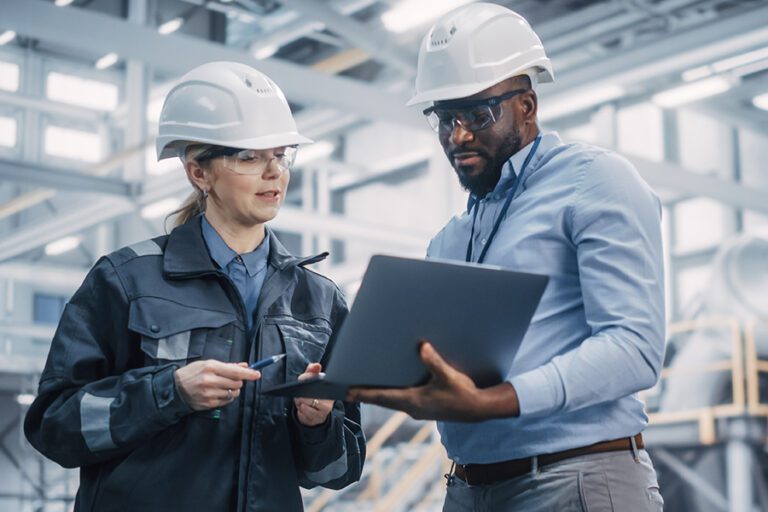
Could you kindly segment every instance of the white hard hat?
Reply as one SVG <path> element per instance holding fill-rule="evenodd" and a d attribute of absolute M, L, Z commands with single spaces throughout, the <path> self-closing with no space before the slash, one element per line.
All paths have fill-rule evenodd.
<path fill-rule="evenodd" d="M 246 149 L 263 149 L 314 142 L 299 134 L 287 101 L 282 91 L 269 77 L 245 64 L 233 62 L 211 62 L 195 68 L 182 77 L 180 82 L 167 95 L 160 115 L 158 136 L 156 142 L 158 160 L 176 156 L 181 156 L 190 142 Z"/>
<path fill-rule="evenodd" d="M 554 81 L 552 67 L 539 38 L 524 18 L 513 11 L 498 5 L 487 3 L 473 3 L 450 12 L 437 21 L 424 38 L 419 51 L 416 82 L 416 93 L 406 105 L 436 101 L 456 99 L 473 95 L 510 77 L 525 74 L 531 76 L 532 84 Z"/>

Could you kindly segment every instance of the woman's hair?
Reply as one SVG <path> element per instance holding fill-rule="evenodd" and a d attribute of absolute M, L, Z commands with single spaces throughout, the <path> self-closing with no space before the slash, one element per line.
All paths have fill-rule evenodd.
<path fill-rule="evenodd" d="M 176 217 L 173 223 L 174 228 L 183 224 L 206 210 L 206 197 L 202 191 L 193 185 L 194 190 L 187 198 L 179 208 L 168 215 L 165 220 L 166 225 L 170 217 Z M 180 157 L 182 163 L 186 168 L 186 163 L 190 160 L 194 160 L 212 146 L 203 144 L 191 144 L 186 147 L 184 153 Z"/>

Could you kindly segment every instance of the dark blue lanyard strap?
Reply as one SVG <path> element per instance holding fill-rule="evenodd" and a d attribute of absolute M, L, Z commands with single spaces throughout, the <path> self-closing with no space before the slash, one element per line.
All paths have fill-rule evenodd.
<path fill-rule="evenodd" d="M 527 167 L 536 152 L 541 139 L 541 135 L 536 137 L 532 146 L 510 191 L 507 195 L 505 202 L 494 223 L 493 229 L 488 237 L 479 257 L 476 263 L 482 263 L 489 248 L 502 222 L 520 184 L 523 180 Z M 470 237 L 467 248 L 466 261 L 471 263 L 472 257 L 472 251 L 475 226 L 480 201 L 475 202 L 475 210 L 472 223 Z"/>

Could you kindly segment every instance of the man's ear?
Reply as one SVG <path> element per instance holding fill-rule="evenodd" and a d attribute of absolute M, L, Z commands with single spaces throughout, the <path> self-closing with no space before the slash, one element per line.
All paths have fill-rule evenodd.
<path fill-rule="evenodd" d="M 536 123 L 538 100 L 535 90 L 531 89 L 522 95 L 520 102 L 522 116 L 526 124 L 533 122 Z"/>
<path fill-rule="evenodd" d="M 195 160 L 189 160 L 185 162 L 185 172 L 190 183 L 197 189 L 203 191 L 208 191 L 210 187 L 205 171 Z"/>

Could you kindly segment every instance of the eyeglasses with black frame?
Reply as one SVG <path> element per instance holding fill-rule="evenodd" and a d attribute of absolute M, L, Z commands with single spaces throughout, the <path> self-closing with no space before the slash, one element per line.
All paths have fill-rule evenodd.
<path fill-rule="evenodd" d="M 237 174 L 254 175 L 263 173 L 274 159 L 281 172 L 290 171 L 294 165 L 297 153 L 297 146 L 288 146 L 279 149 L 283 152 L 272 156 L 265 156 L 265 150 L 258 150 L 223 147 L 213 147 L 205 151 L 200 155 L 196 159 L 198 163 L 209 161 L 216 158 L 223 158 L 224 166 L 229 170 Z"/>
<path fill-rule="evenodd" d="M 466 100 L 452 101 L 432 106 L 422 111 L 433 130 L 440 133 L 452 132 L 456 123 L 466 130 L 474 132 L 486 129 L 501 119 L 503 111 L 500 106 L 503 101 L 525 92 L 530 89 L 516 89 L 497 96 L 475 100 Z"/>

